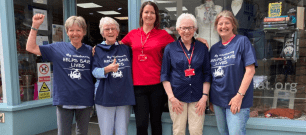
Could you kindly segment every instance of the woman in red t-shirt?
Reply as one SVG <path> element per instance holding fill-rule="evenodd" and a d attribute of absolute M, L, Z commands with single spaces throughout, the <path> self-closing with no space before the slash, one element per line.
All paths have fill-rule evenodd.
<path fill-rule="evenodd" d="M 142 4 L 140 12 L 140 18 L 139 22 L 140 28 L 130 31 L 122 40 L 123 43 L 132 47 L 133 58 L 132 59 L 132 67 L 133 77 L 134 91 L 136 100 L 136 104 L 134 108 L 136 120 L 137 131 L 137 135 L 147 135 L 148 123 L 150 117 L 152 135 L 161 135 L 162 133 L 161 117 L 165 100 L 165 92 L 162 85 L 160 81 L 160 74 L 162 62 L 163 51 L 166 45 L 174 41 L 174 39 L 164 30 L 159 29 L 160 20 L 159 17 L 158 8 L 156 4 L 150 1 L 147 1 Z"/>

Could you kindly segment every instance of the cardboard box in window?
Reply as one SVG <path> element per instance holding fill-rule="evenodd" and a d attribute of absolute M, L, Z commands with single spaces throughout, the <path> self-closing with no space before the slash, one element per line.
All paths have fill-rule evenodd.
<path fill-rule="evenodd" d="M 304 30 L 304 25 L 305 21 L 304 23 L 305 19 L 305 7 L 297 7 L 297 22 L 296 27 L 299 29 Z"/>

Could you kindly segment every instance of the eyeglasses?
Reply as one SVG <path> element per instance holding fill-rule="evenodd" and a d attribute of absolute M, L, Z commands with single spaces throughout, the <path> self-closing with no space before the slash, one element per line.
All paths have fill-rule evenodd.
<path fill-rule="evenodd" d="M 193 26 L 189 26 L 191 27 L 180 27 L 179 26 L 180 30 L 185 31 L 189 30 L 188 31 L 194 30 L 195 27 Z"/>
<path fill-rule="evenodd" d="M 108 32 L 111 30 L 113 31 L 117 29 L 115 28 L 108 28 L 104 29 L 107 33 Z"/>

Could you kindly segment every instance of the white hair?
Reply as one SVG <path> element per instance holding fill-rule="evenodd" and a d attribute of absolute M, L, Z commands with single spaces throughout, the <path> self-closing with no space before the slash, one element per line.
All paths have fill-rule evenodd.
<path fill-rule="evenodd" d="M 195 17 L 194 16 L 194 15 L 187 13 L 182 13 L 177 19 L 176 25 L 176 29 L 178 29 L 180 27 L 181 23 L 181 21 L 185 19 L 189 19 L 193 21 L 194 22 L 194 26 L 196 30 L 197 28 L 197 21 Z"/>
<path fill-rule="evenodd" d="M 116 28 L 119 34 L 120 30 L 118 22 L 114 19 L 110 17 L 102 17 L 100 21 L 99 27 L 100 29 L 100 33 L 103 37 L 103 32 L 104 28 L 103 27 L 104 25 L 108 25 L 115 24 L 116 26 Z"/>

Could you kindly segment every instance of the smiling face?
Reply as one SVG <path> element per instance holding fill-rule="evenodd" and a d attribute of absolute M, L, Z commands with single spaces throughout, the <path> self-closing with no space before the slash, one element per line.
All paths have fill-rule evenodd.
<path fill-rule="evenodd" d="M 72 26 L 68 28 L 67 33 L 68 36 L 71 42 L 74 46 L 77 46 L 82 44 L 82 42 L 81 42 L 83 38 L 85 35 L 85 33 L 83 29 L 76 24 L 73 24 Z"/>
<path fill-rule="evenodd" d="M 119 33 L 115 24 L 108 24 L 110 25 L 105 24 L 104 26 L 103 24 L 103 32 L 102 36 L 106 39 L 106 44 L 112 45 L 113 44 L 116 42 L 116 37 L 117 39 L 118 33 Z"/>
<path fill-rule="evenodd" d="M 146 5 L 143 10 L 142 15 L 143 25 L 153 25 L 153 27 L 156 20 L 156 16 L 154 8 L 152 5 Z"/>
<path fill-rule="evenodd" d="M 194 22 L 190 19 L 185 19 L 181 20 L 181 23 L 178 29 L 177 30 L 179 34 L 180 35 L 183 42 L 185 43 L 190 42 L 191 44 L 191 40 L 194 34 L 195 30 L 196 30 L 194 26 Z"/>
<path fill-rule="evenodd" d="M 234 35 L 233 30 L 233 25 L 231 21 L 226 17 L 221 17 L 218 22 L 217 25 L 217 30 L 218 34 L 222 37 L 220 38 L 229 38 L 233 36 Z"/>

